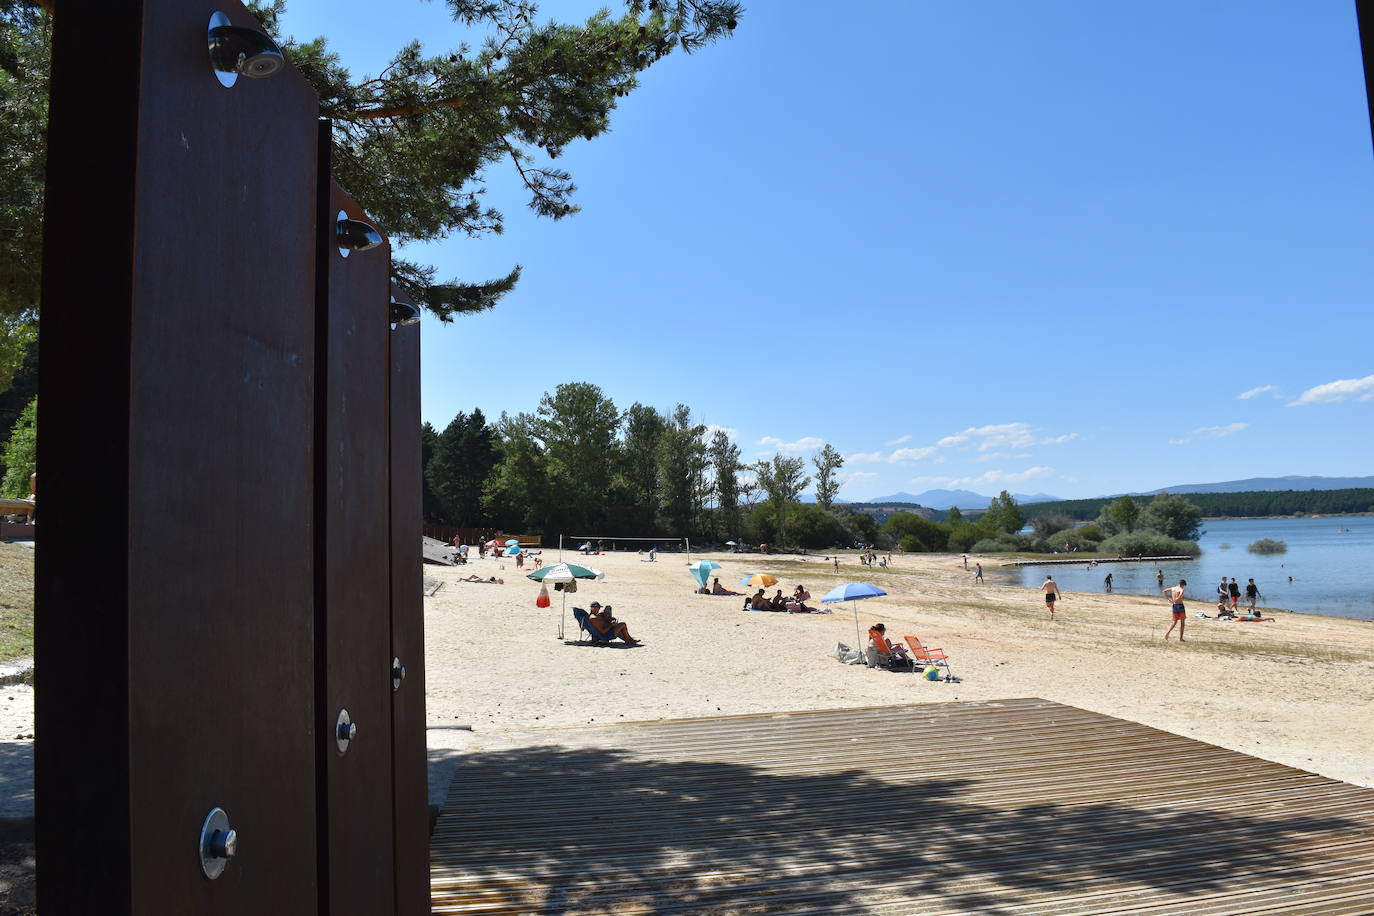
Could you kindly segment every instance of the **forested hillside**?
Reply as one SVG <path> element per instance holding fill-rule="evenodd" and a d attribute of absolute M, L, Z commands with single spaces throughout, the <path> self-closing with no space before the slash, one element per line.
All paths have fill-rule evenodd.
<path fill-rule="evenodd" d="M 1188 498 L 1208 517 L 1251 517 L 1374 512 L 1374 488 L 1351 488 L 1334 490 L 1253 491 L 1229 493 L 1189 493 Z M 1091 520 L 1097 518 L 1103 507 L 1114 501 L 1115 497 L 1041 503 L 1021 506 L 1027 520 L 1046 515 L 1066 515 L 1076 520 Z M 1137 496 L 1136 500 L 1143 510 L 1155 496 Z"/>

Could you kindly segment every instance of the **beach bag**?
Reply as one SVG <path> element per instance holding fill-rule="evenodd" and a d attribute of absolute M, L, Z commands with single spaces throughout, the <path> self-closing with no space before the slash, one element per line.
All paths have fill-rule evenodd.
<path fill-rule="evenodd" d="M 842 663 L 851 665 L 864 663 L 864 654 L 859 650 L 850 647 L 843 643 L 838 643 L 835 652 L 833 653 L 835 658 Z"/>
<path fill-rule="evenodd" d="M 546 585 L 541 584 L 541 588 L 535 603 L 537 608 L 548 608 L 551 604 L 551 600 Z"/>

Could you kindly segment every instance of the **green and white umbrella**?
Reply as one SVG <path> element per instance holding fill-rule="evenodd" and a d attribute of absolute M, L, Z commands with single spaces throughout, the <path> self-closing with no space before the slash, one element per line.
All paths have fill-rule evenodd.
<path fill-rule="evenodd" d="M 558 563 L 543 567 L 527 575 L 530 580 L 542 582 L 571 582 L 578 579 L 589 580 L 604 580 L 604 573 L 597 569 L 569 563 Z M 563 592 L 562 609 L 556 638 L 563 639 L 565 634 L 566 606 L 566 591 Z"/>

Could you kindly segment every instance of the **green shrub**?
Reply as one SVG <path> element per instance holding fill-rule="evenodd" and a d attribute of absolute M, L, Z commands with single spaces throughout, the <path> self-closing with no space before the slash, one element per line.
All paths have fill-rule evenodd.
<path fill-rule="evenodd" d="M 1080 551 L 1090 552 L 1098 549 L 1100 541 L 1084 536 L 1080 529 L 1070 529 L 1057 532 L 1044 540 L 1043 549 L 1048 552 L 1058 551 L 1063 552 L 1076 548 Z"/>
<path fill-rule="evenodd" d="M 885 533 L 897 538 L 905 550 L 917 552 L 940 552 L 948 549 L 949 528 L 944 525 L 925 519 L 914 513 L 900 512 L 892 515 L 883 526 Z M 909 538 L 914 538 L 920 545 L 915 547 L 906 546 Z"/>
<path fill-rule="evenodd" d="M 1073 529 L 1074 532 L 1086 540 L 1097 542 L 1102 541 L 1105 536 L 1099 527 L 1095 522 L 1090 522 Z"/>
<path fill-rule="evenodd" d="M 3 480 L 0 484 L 0 495 L 15 498 L 24 498 L 29 496 L 29 477 L 36 469 L 36 423 L 37 401 L 36 396 L 22 411 L 3 450 L 5 470 Z"/>
<path fill-rule="evenodd" d="M 1027 550 L 1029 546 L 1029 540 L 1025 537 L 1017 534 L 1003 533 L 994 538 L 983 538 L 972 545 L 971 552 L 977 554 L 1018 552 Z"/>
<path fill-rule="evenodd" d="M 1261 554 L 1277 554 L 1286 553 L 1287 549 L 1286 542 L 1267 538 L 1263 538 L 1255 541 L 1248 545 L 1247 550 L 1252 553 Z"/>
<path fill-rule="evenodd" d="M 1137 531 L 1130 533 L 1123 533 L 1112 536 L 1099 545 L 1099 552 L 1109 555 L 1127 557 L 1196 556 L 1201 552 L 1197 544 L 1193 541 L 1172 538 L 1151 531 Z"/>

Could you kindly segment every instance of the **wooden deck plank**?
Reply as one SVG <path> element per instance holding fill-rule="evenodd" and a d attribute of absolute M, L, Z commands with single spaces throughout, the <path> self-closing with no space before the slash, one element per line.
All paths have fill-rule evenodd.
<path fill-rule="evenodd" d="M 462 759 L 432 841 L 432 900 L 436 914 L 869 914 L 885 916 L 980 913 L 1008 916 L 1162 916 L 1252 913 L 1296 915 L 1374 912 L 1374 792 L 1114 718 L 1034 699 L 586 726 L 503 735 Z"/>

